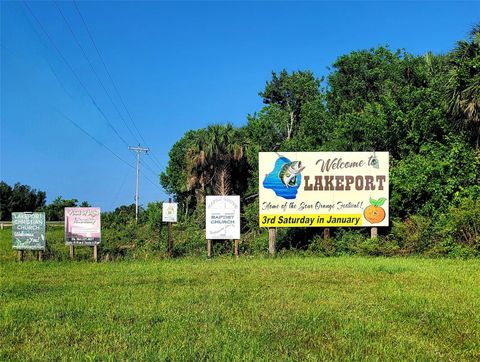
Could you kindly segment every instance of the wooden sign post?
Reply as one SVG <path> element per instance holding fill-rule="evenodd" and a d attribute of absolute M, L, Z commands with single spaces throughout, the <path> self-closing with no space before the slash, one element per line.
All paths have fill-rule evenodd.
<path fill-rule="evenodd" d="M 234 254 L 236 258 L 239 258 L 239 241 L 240 240 L 236 239 L 234 241 Z"/>
<path fill-rule="evenodd" d="M 209 239 L 207 241 L 207 257 L 210 258 L 212 257 L 212 241 L 213 240 Z"/>
<path fill-rule="evenodd" d="M 98 260 L 98 250 L 97 245 L 94 245 L 93 248 L 93 258 L 94 262 L 97 262 Z"/>
<path fill-rule="evenodd" d="M 164 202 L 162 205 L 162 221 L 167 223 L 167 253 L 171 258 L 173 255 L 173 240 L 172 231 L 173 223 L 177 221 L 177 211 L 178 207 L 177 203 L 172 203 L 172 199 L 170 197 L 168 203 Z"/>
<path fill-rule="evenodd" d="M 371 239 L 373 239 L 377 238 L 378 234 L 378 228 L 376 227 L 372 227 L 371 230 Z"/>
<path fill-rule="evenodd" d="M 325 240 L 330 238 L 330 228 L 324 228 L 323 233 L 323 239 Z"/>
<path fill-rule="evenodd" d="M 269 249 L 269 253 L 272 257 L 275 253 L 276 249 L 276 242 L 277 232 L 276 228 L 275 228 L 271 227 L 273 228 L 268 228 L 269 236 L 269 246 L 268 251 Z"/>

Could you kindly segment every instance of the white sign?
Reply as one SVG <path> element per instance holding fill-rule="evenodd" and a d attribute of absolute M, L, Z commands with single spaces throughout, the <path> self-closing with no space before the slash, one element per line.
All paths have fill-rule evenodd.
<path fill-rule="evenodd" d="M 206 196 L 206 239 L 231 239 L 235 240 L 240 239 L 240 196 Z"/>
<path fill-rule="evenodd" d="M 164 202 L 162 208 L 162 221 L 165 222 L 177 222 L 177 203 L 168 203 Z"/>
<path fill-rule="evenodd" d="M 389 226 L 389 152 L 295 152 L 269 153 L 260 152 L 259 158 L 259 224 L 263 227 L 334 227 Z"/>

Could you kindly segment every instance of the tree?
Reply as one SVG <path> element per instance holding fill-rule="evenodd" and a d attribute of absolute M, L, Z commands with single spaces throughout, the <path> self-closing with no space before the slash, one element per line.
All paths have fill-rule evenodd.
<path fill-rule="evenodd" d="M 39 211 L 45 212 L 46 220 L 49 221 L 64 221 L 64 208 L 69 207 L 76 207 L 79 200 L 75 199 L 65 200 L 60 196 L 55 198 L 53 202 L 43 207 Z"/>
<path fill-rule="evenodd" d="M 176 201 L 184 205 L 186 215 L 195 205 L 195 189 L 189 186 L 187 181 L 187 154 L 192 145 L 194 140 L 202 130 L 190 130 L 185 133 L 183 137 L 176 142 L 172 147 L 169 153 L 169 161 L 165 171 L 162 172 L 160 176 L 160 183 L 167 193 L 174 195 Z"/>
<path fill-rule="evenodd" d="M 241 166 L 240 164 L 244 159 L 244 145 L 241 132 L 230 124 L 222 125 L 215 124 L 198 133 L 187 153 L 188 160 L 187 171 L 188 185 L 190 189 L 200 187 L 203 193 L 207 185 L 211 186 L 214 192 L 218 195 L 229 195 L 233 189 L 231 174 L 232 175 L 232 166 Z"/>
<path fill-rule="evenodd" d="M 449 72 L 446 93 L 446 100 L 447 110 L 454 122 L 457 128 L 471 130 L 476 143 L 477 149 L 480 145 L 480 24 L 477 24 L 471 31 L 469 40 L 463 40 L 458 42 L 456 48 L 449 54 L 451 68 Z"/>
<path fill-rule="evenodd" d="M 32 188 L 30 186 L 17 183 L 12 187 L 2 181 L 0 184 L 0 220 L 11 220 L 11 213 L 13 212 L 36 211 L 45 205 L 46 197 L 46 193 Z"/>
<path fill-rule="evenodd" d="M 290 141 L 298 127 L 302 107 L 307 103 L 313 100 L 320 95 L 320 86 L 321 80 L 314 77 L 313 73 L 309 71 L 294 71 L 290 76 L 284 68 L 277 77 L 276 72 L 272 72 L 272 77 L 271 81 L 267 81 L 266 86 L 264 91 L 259 93 L 265 104 L 277 105 L 282 109 L 288 113 L 288 121 L 285 128 L 286 132 L 286 139 Z"/>

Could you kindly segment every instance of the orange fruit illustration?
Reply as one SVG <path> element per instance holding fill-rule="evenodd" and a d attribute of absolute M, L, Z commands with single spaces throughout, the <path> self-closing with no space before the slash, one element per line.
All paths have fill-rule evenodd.
<path fill-rule="evenodd" d="M 377 200 L 370 198 L 370 205 L 364 211 L 364 216 L 367 221 L 373 224 L 378 223 L 379 223 L 384 220 L 386 214 L 384 209 L 381 207 L 384 203 L 386 200 L 386 198 L 381 198 Z"/>

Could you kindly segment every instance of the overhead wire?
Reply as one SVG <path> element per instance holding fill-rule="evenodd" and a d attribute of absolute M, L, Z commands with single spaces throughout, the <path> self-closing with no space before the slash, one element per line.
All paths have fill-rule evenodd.
<path fill-rule="evenodd" d="M 51 37 L 49 33 L 46 30 L 41 22 L 38 18 L 25 0 L 22 0 L 25 6 L 31 15 L 39 25 L 45 35 L 66 65 L 73 74 L 96 108 L 102 116 L 106 122 L 109 127 L 124 144 L 128 148 L 128 144 L 125 140 L 119 133 L 110 121 L 104 112 L 95 100 L 77 73 L 73 68 Z"/>
<path fill-rule="evenodd" d="M 112 76 L 108 68 L 89 28 L 86 22 L 84 17 L 79 8 L 76 0 L 73 1 L 73 2 L 77 12 L 79 15 L 82 21 L 91 41 L 104 68 L 122 105 L 126 112 L 134 128 L 143 142 L 147 148 L 150 148 L 144 138 L 142 134 L 138 128 L 129 110 L 124 101 Z M 152 159 L 161 170 L 162 168 L 161 164 L 155 154 L 150 150 Z"/>
<path fill-rule="evenodd" d="M 83 133 L 93 140 L 96 143 L 100 146 L 105 148 L 106 149 L 115 157 L 123 163 L 129 167 L 135 170 L 137 168 L 136 167 L 125 160 L 116 153 L 109 147 L 105 144 L 99 140 L 93 135 L 82 127 L 76 122 L 68 116 L 66 115 L 62 112 L 58 110 L 57 109 L 57 113 L 59 113 L 62 117 L 70 122 L 76 127 Z M 160 190 L 162 189 L 144 174 L 142 176 L 153 185 Z"/>
<path fill-rule="evenodd" d="M 88 56 L 85 49 L 81 44 L 72 27 L 70 23 L 63 12 L 57 1 L 53 1 L 56 7 L 68 28 L 73 37 L 76 44 L 80 49 L 84 57 L 87 61 L 92 71 L 99 83 L 105 93 L 115 109 L 119 116 L 122 121 L 134 139 L 138 142 L 138 138 L 134 134 L 128 125 L 113 99 L 94 67 L 92 62 Z"/>
<path fill-rule="evenodd" d="M 73 68 L 46 30 L 41 22 L 25 0 L 23 2 L 28 11 L 38 24 L 44 34 L 72 73 L 80 84 L 83 89 L 87 94 L 97 110 L 99 111 L 109 126 L 125 145 L 128 147 L 128 144 L 122 136 L 118 132 L 93 97 L 77 73 Z M 102 147 L 108 150 L 112 155 L 123 163 L 135 170 L 135 166 L 134 166 L 123 159 L 108 146 L 99 140 L 70 118 L 58 110 L 57 111 L 61 116 L 69 121 L 83 133 L 89 137 Z M 57 73 L 53 70 L 53 66 L 48 62 L 50 67 L 56 78 L 64 90 L 66 89 L 59 77 Z M 142 176 L 150 183 L 162 192 L 162 189 L 142 172 L 141 171 Z M 158 176 L 150 167 L 150 171 L 157 177 Z M 34 30 L 41 39 L 41 37 L 33 26 Z M 66 92 L 68 96 L 70 94 Z"/>

